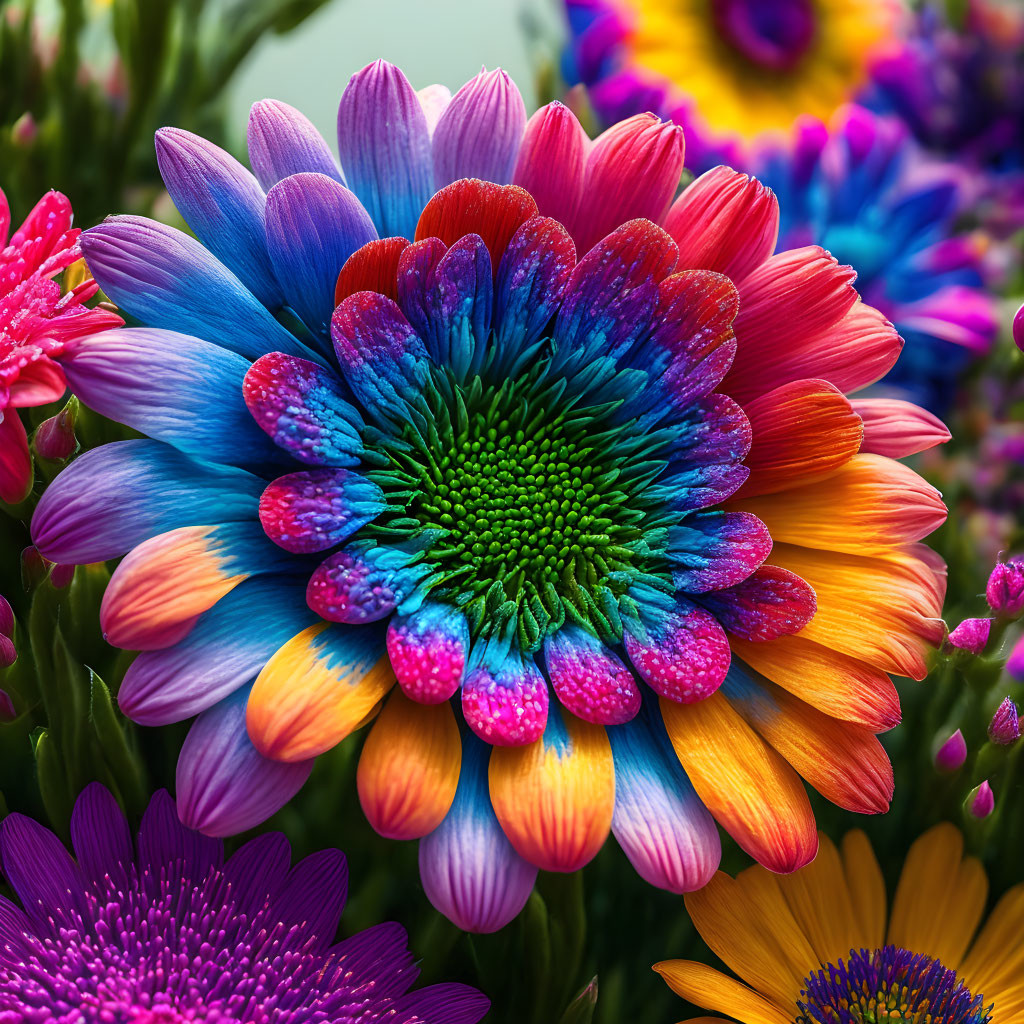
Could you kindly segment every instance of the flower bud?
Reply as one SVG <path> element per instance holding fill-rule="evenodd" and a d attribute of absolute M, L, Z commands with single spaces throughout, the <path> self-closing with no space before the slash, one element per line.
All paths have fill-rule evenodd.
<path fill-rule="evenodd" d="M 1024 609 L 1024 561 L 1014 559 L 1007 562 L 997 564 L 990 575 L 986 588 L 986 598 L 993 611 L 1007 618 L 1017 618 Z"/>
<path fill-rule="evenodd" d="M 998 707 L 988 727 L 988 737 L 994 744 L 1007 745 L 1014 743 L 1020 736 L 1020 719 L 1017 707 L 1008 695 Z"/>
<path fill-rule="evenodd" d="M 43 557 L 34 545 L 30 545 L 21 552 L 21 574 L 24 587 L 27 591 L 40 583 L 46 576 L 50 564 Z"/>
<path fill-rule="evenodd" d="M 965 763 L 967 755 L 967 746 L 961 731 L 957 729 L 937 750 L 934 757 L 934 763 L 937 770 L 943 773 L 950 773 L 959 769 Z"/>
<path fill-rule="evenodd" d="M 15 720 L 17 716 L 17 712 L 9 695 L 6 691 L 0 689 L 0 723 L 10 722 Z M 0 650 L 0 664 L 3 664 L 2 654 L 2 650 Z M 2 648 L 3 639 L 7 639 L 3 637 L 0 641 L 0 648 Z"/>
<path fill-rule="evenodd" d="M 13 664 L 17 659 L 17 652 L 12 639 L 6 635 L 0 634 L 0 669 L 8 667 Z"/>
<path fill-rule="evenodd" d="M 76 567 L 74 564 L 54 564 L 51 570 L 50 577 L 50 583 L 56 589 L 63 589 L 70 585 L 73 579 Z"/>
<path fill-rule="evenodd" d="M 12 141 L 16 146 L 23 147 L 30 146 L 35 140 L 38 135 L 38 125 L 31 113 L 26 111 L 11 125 L 11 135 Z"/>
<path fill-rule="evenodd" d="M 14 617 L 13 610 L 9 602 L 0 594 L 0 635 L 9 637 L 13 637 L 14 627 Z"/>
<path fill-rule="evenodd" d="M 77 451 L 78 443 L 74 429 L 75 415 L 77 411 L 77 401 L 73 398 L 60 412 L 46 420 L 37 429 L 34 436 L 34 447 L 38 456 L 45 459 L 62 461 L 71 457 Z"/>
<path fill-rule="evenodd" d="M 1016 642 L 1006 662 L 1006 669 L 1010 676 L 1019 682 L 1024 682 L 1024 636 L 1021 636 Z"/>
<path fill-rule="evenodd" d="M 968 794 L 967 807 L 970 814 L 980 820 L 988 817 L 993 811 L 995 802 L 990 783 L 986 780 Z"/>
<path fill-rule="evenodd" d="M 963 650 L 974 655 L 979 655 L 984 649 L 988 641 L 992 622 L 992 618 L 970 618 L 964 620 L 947 635 L 946 650 L 955 649 Z"/>

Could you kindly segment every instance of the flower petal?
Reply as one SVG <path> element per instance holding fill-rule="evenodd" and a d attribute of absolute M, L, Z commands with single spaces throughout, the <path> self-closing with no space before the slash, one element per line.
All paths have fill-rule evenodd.
<path fill-rule="evenodd" d="M 851 403 L 853 410 L 864 423 L 864 442 L 861 451 L 896 458 L 902 458 L 931 448 L 950 440 L 951 434 L 945 425 L 933 414 L 909 402 L 892 399 L 856 399 Z"/>
<path fill-rule="evenodd" d="M 246 705 L 249 695 L 248 689 L 242 689 L 200 714 L 193 724 L 182 746 L 176 769 L 177 812 L 185 825 L 209 836 L 228 836 L 243 832 L 263 822 L 292 798 L 306 782 L 313 767 L 313 760 L 290 763 L 267 759 L 255 749 L 246 732 Z"/>
<path fill-rule="evenodd" d="M 193 460 L 168 444 L 144 438 L 112 443 L 90 450 L 73 461 L 43 493 L 32 518 L 32 540 L 44 558 L 63 564 L 86 564 L 116 558 L 155 535 L 183 526 L 201 523 L 253 520 L 264 481 L 240 469 Z"/>
<path fill-rule="evenodd" d="M 343 184 L 344 180 L 328 145 L 310 121 L 300 111 L 281 101 L 266 99 L 253 104 L 250 114 L 247 135 L 250 164 L 263 190 L 269 190 L 280 180 L 300 172 L 312 172 L 324 174 Z"/>
<path fill-rule="evenodd" d="M 119 868 L 125 881 L 135 859 L 131 833 L 123 811 L 108 789 L 100 783 L 93 782 L 87 785 L 77 798 L 71 815 L 70 828 L 73 847 L 79 868 L 86 877 L 96 882 L 102 881 L 106 875 L 116 879 Z"/>
<path fill-rule="evenodd" d="M 482 72 L 463 86 L 453 97 L 441 116 L 433 133 L 434 187 L 439 189 L 459 179 L 473 178 L 504 184 L 510 181 L 526 121 L 525 106 L 517 87 L 505 71 L 498 69 L 490 72 Z"/>
<path fill-rule="evenodd" d="M 505 834 L 520 855 L 543 870 L 565 872 L 576 871 L 594 858 L 606 839 L 612 823 L 615 784 L 612 751 L 604 728 L 585 722 L 555 707 L 550 712 L 543 738 L 525 746 L 494 746 L 489 765 L 489 786 L 494 810 Z"/>
<path fill-rule="evenodd" d="M 797 632 L 811 620 L 816 610 L 815 593 L 806 582 L 796 574 L 774 565 L 763 565 L 739 584 L 701 595 L 701 602 L 730 633 L 749 640 L 766 641 Z"/>
<path fill-rule="evenodd" d="M 670 564 L 673 583 L 677 590 L 689 593 L 714 591 L 737 584 L 748 578 L 767 558 L 772 546 L 772 537 L 765 525 L 757 517 L 746 512 L 726 512 L 716 511 L 688 516 L 678 525 L 668 529 L 667 557 Z"/>
<path fill-rule="evenodd" d="M 497 746 L 519 746 L 532 743 L 543 733 L 548 716 L 548 693 L 546 681 L 530 659 L 525 660 L 518 654 L 510 652 L 504 655 L 489 657 L 468 672 L 463 683 L 461 699 L 463 714 L 468 725 L 482 739 Z"/>
<path fill-rule="evenodd" d="M 337 122 L 339 152 L 350 187 L 367 211 L 381 236 L 394 235 L 412 237 L 420 213 L 433 192 L 433 162 L 427 121 L 417 96 L 400 68 L 378 59 L 352 76 L 341 98 Z"/>
<path fill-rule="evenodd" d="M 469 627 L 463 614 L 447 604 L 427 601 L 409 615 L 394 615 L 389 622 L 386 643 L 392 668 L 403 691 L 409 698 L 423 704 L 436 704 L 446 701 L 455 694 L 461 683 L 470 645 Z"/>
<path fill-rule="evenodd" d="M 362 246 L 377 237 L 373 223 L 352 192 L 323 174 L 299 173 L 284 179 L 272 187 L 266 199 L 266 238 L 271 261 L 287 301 L 312 331 L 327 335 L 334 307 L 335 286 L 340 272 L 348 258 Z"/>
<path fill-rule="evenodd" d="M 666 729 L 678 758 L 702 802 L 744 850 L 770 870 L 783 873 L 794 871 L 814 858 L 818 844 L 813 813 L 802 783 L 791 767 L 756 735 L 720 692 L 700 702 L 685 705 L 663 699 L 660 703 Z"/>
<path fill-rule="evenodd" d="M 492 933 L 502 928 L 518 915 L 527 902 L 537 877 L 537 868 L 519 856 L 503 832 L 495 816 L 488 791 L 487 766 L 488 747 L 469 733 L 463 736 L 462 766 L 454 803 L 441 825 L 419 843 L 419 867 L 424 891 L 433 906 L 462 930 L 478 933 Z"/>
<path fill-rule="evenodd" d="M 257 677 L 250 696 L 247 715 L 248 732 L 256 748 L 266 757 L 287 762 L 304 761 L 333 747 L 363 723 L 394 684 L 394 678 L 386 659 L 381 656 L 380 632 L 371 628 L 338 627 L 321 621 L 297 634 L 274 654 Z"/>
<path fill-rule="evenodd" d="M 82 233 L 81 249 L 95 278 L 108 298 L 147 326 L 199 337 L 252 360 L 273 350 L 308 356 L 308 349 L 281 325 L 247 288 L 197 240 L 173 228 L 145 218 L 118 215 Z"/>
<path fill-rule="evenodd" d="M 462 756 L 459 731 L 451 705 L 447 702 L 427 706 L 410 701 L 399 689 L 394 689 L 368 733 L 358 764 L 357 785 L 360 803 L 369 822 L 378 834 L 391 839 L 419 839 L 437 828 L 448 813 L 455 798 Z"/>

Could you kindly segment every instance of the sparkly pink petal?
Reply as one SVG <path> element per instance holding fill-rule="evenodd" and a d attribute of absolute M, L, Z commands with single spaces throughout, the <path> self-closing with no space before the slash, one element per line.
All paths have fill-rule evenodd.
<path fill-rule="evenodd" d="M 496 746 L 518 746 L 535 742 L 543 733 L 548 713 L 548 693 L 546 680 L 531 662 L 509 654 L 492 667 L 484 662 L 469 672 L 462 686 L 462 708 L 467 724 L 483 740 Z"/>
<path fill-rule="evenodd" d="M 469 648 L 469 628 L 463 615 L 449 606 L 427 602 L 421 608 L 407 616 L 395 616 L 389 623 L 386 643 L 391 664 L 401 688 L 410 699 L 425 704 L 435 704 L 449 699 L 460 685 Z"/>

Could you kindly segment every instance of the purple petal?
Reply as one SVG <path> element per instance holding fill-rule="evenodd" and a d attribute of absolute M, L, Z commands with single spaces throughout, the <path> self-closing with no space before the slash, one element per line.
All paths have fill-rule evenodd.
<path fill-rule="evenodd" d="M 357 543 L 344 548 L 321 563 L 309 579 L 306 595 L 308 606 L 325 620 L 356 625 L 376 621 L 389 615 L 413 593 L 420 579 L 428 570 L 422 567 L 407 567 L 408 557 L 401 552 L 384 548 L 368 549 L 365 544 Z"/>
<path fill-rule="evenodd" d="M 334 296 L 338 275 L 346 260 L 361 246 L 377 237 L 372 221 L 351 191 L 323 174 L 299 173 L 279 181 L 267 194 L 266 215 L 267 244 L 274 269 L 288 302 L 312 331 L 327 334 L 334 306 Z"/>
<path fill-rule="evenodd" d="M 721 855 L 720 840 L 714 819 L 699 799 L 674 753 L 655 711 L 647 711 L 630 724 L 608 729 L 615 766 L 615 806 L 611 830 L 635 869 L 650 884 L 677 893 L 693 891 L 706 885 L 718 867 Z"/>
<path fill-rule="evenodd" d="M 32 517 L 32 538 L 35 545 L 47 559 L 64 564 L 87 564 L 119 557 L 148 538 L 190 524 L 251 520 L 256 515 L 263 481 L 243 470 L 195 461 L 170 445 L 148 439 L 114 442 L 86 452 L 74 461 L 47 487 Z"/>
<path fill-rule="evenodd" d="M 202 338 L 251 359 L 274 350 L 309 356 L 308 350 L 270 314 L 249 290 L 197 240 L 173 228 L 142 217 L 117 216 L 83 232 L 81 246 L 91 271 L 108 297 L 147 326 Z"/>
<path fill-rule="evenodd" d="M 27 914 L 35 920 L 45 920 L 52 915 L 59 918 L 58 911 L 81 910 L 86 886 L 81 872 L 63 845 L 52 832 L 33 820 L 18 813 L 11 813 L 0 823 L 0 861 L 7 881 L 20 900 Z"/>
<path fill-rule="evenodd" d="M 308 778 L 314 761 L 290 763 L 274 761 L 261 756 L 249 739 L 245 723 L 248 688 L 238 691 L 200 715 L 192 726 L 180 752 L 176 774 L 177 803 L 181 819 L 191 828 L 210 836 L 226 836 L 245 831 L 266 820 L 296 794 Z"/>
<path fill-rule="evenodd" d="M 201 137 L 177 128 L 162 128 L 156 134 L 156 152 L 160 172 L 172 200 L 186 222 L 204 245 L 266 306 L 277 309 L 282 300 L 280 288 L 273 271 L 267 250 L 265 224 L 265 194 L 254 176 L 228 153 Z"/>
<path fill-rule="evenodd" d="M 343 466 L 357 465 L 362 448 L 360 436 L 363 420 L 347 399 L 335 374 L 316 363 L 278 353 L 269 353 L 256 361 L 246 372 L 243 388 L 243 398 L 253 419 L 273 440 L 276 445 L 301 462 L 314 465 Z"/>
<path fill-rule="evenodd" d="M 308 856 L 293 867 L 276 901 L 277 913 L 284 926 L 296 925 L 309 936 L 312 948 L 323 949 L 329 946 L 333 941 L 347 896 L 348 869 L 344 854 L 336 849 L 324 849 Z"/>
<path fill-rule="evenodd" d="M 728 588 L 702 595 L 700 603 L 712 612 L 725 629 L 743 638 L 754 641 L 764 641 L 795 633 L 810 621 L 816 610 L 816 600 L 814 592 L 809 585 L 794 573 L 775 566 L 767 565 L 760 568 L 744 581 Z"/>
<path fill-rule="evenodd" d="M 383 295 L 363 292 L 348 296 L 333 313 L 332 332 L 335 351 L 346 379 L 364 409 L 378 419 L 389 414 L 404 422 L 410 417 L 409 403 L 419 397 L 428 374 L 428 361 L 425 346 L 396 303 Z"/>
<path fill-rule="evenodd" d="M 91 783 L 81 792 L 74 806 L 70 823 L 71 840 L 79 866 L 86 877 L 98 882 L 108 875 L 115 879 L 126 877 L 127 868 L 134 863 L 134 852 L 131 835 L 126 818 L 117 802 L 106 787 L 99 783 Z"/>
<path fill-rule="evenodd" d="M 476 178 L 501 184 L 510 182 L 526 122 L 525 106 L 516 86 L 502 69 L 489 72 L 482 72 L 457 92 L 441 116 L 433 135 L 434 190 L 438 190 L 461 178 Z"/>
<path fill-rule="evenodd" d="M 452 983 L 446 983 L 424 987 L 397 1000 L 392 1008 L 395 1015 L 393 1024 L 477 1024 L 490 1009 L 490 1000 L 480 992 L 468 986 Z"/>
<path fill-rule="evenodd" d="M 158 876 L 161 870 L 170 869 L 179 873 L 187 869 L 193 879 L 201 879 L 211 867 L 220 867 L 223 862 L 223 843 L 218 839 L 207 837 L 185 826 L 179 819 L 174 802 L 166 790 L 159 790 L 153 796 L 143 816 L 138 837 L 138 863 L 141 868 L 149 867 Z"/>
<path fill-rule="evenodd" d="M 671 567 L 673 584 L 680 592 L 697 593 L 728 587 L 746 580 L 764 561 L 773 546 L 766 526 L 756 517 L 748 513 L 709 512 L 689 516 L 679 525 L 668 530 L 668 557 Z"/>
<path fill-rule="evenodd" d="M 455 799 L 451 809 L 439 827 L 419 842 L 420 873 L 425 892 L 432 905 L 460 928 L 468 932 L 487 933 L 498 931 L 516 917 L 525 905 L 536 881 L 537 869 L 518 855 L 500 827 L 490 802 L 486 766 L 489 748 L 468 734 L 463 739 L 463 761 Z"/>
<path fill-rule="evenodd" d="M 426 117 L 415 92 L 400 69 L 379 59 L 353 75 L 341 99 L 337 122 L 339 153 L 351 188 L 368 212 L 381 237 L 396 236 L 413 238 L 420 213 L 433 193 L 431 145 Z"/>
<path fill-rule="evenodd" d="M 250 914 L 262 908 L 265 903 L 276 898 L 284 884 L 290 867 L 291 857 L 291 848 L 287 838 L 282 832 L 272 832 L 259 835 L 242 845 L 225 863 L 223 871 L 225 880 L 231 885 L 237 901 L 237 914 Z"/>
<path fill-rule="evenodd" d="M 344 179 L 327 144 L 311 122 L 299 111 L 283 102 L 269 99 L 256 102 L 251 109 L 247 132 L 250 163 L 262 188 L 269 191 L 278 181 L 297 173 L 310 172 L 324 174 L 344 185 Z"/>
<path fill-rule="evenodd" d="M 408 937 L 404 928 L 396 922 L 386 922 L 369 927 L 347 938 L 330 949 L 324 969 L 325 979 L 330 979 L 333 973 L 350 977 L 349 985 L 355 987 L 361 984 L 372 984 L 379 999 L 392 998 L 403 995 L 419 976 L 419 969 L 408 946 Z"/>
<path fill-rule="evenodd" d="M 128 668 L 117 697 L 120 710 L 139 725 L 155 726 L 182 721 L 204 711 L 252 680 L 279 647 L 318 619 L 306 606 L 300 583 L 287 584 L 276 579 L 253 578 L 243 582 L 202 615 L 185 638 L 169 648 L 142 652 Z"/>

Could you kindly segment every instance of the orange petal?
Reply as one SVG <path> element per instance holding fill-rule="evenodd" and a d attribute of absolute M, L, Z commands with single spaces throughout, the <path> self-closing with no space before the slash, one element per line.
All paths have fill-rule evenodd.
<path fill-rule="evenodd" d="M 711 967 L 693 961 L 671 960 L 655 964 L 653 968 L 674 992 L 690 1002 L 716 1012 L 726 1013 L 744 1024 L 791 1024 L 791 1019 L 786 1012 L 749 987 Z"/>
<path fill-rule="evenodd" d="M 745 498 L 737 507 L 762 519 L 775 542 L 856 554 L 884 554 L 894 546 L 918 541 L 942 525 L 948 515 L 940 493 L 909 467 L 886 457 L 859 453 L 824 479 L 766 496 Z"/>
<path fill-rule="evenodd" d="M 662 699 L 660 703 L 664 722 L 675 752 L 698 794 L 713 815 L 746 852 L 772 871 L 785 872 L 796 870 L 814 857 L 818 841 L 813 814 L 805 789 L 791 766 L 756 734 L 720 692 L 689 706 Z"/>
<path fill-rule="evenodd" d="M 924 655 L 928 645 L 936 645 L 942 641 L 944 628 L 941 619 L 942 590 L 933 566 L 919 557 L 916 547 L 893 551 L 885 557 L 860 557 L 850 554 L 809 549 L 786 544 L 775 545 L 770 561 L 798 574 L 814 589 L 817 599 L 817 613 L 798 635 L 884 670 L 921 680 L 928 671 Z"/>
<path fill-rule="evenodd" d="M 898 693 L 889 676 L 883 671 L 807 639 L 803 635 L 780 637 L 767 643 L 747 641 L 734 635 L 729 638 L 735 655 L 758 672 L 805 702 L 832 717 L 859 724 L 876 733 L 889 730 L 899 723 L 901 715 Z"/>
<path fill-rule="evenodd" d="M 861 813 L 883 813 L 888 810 L 894 787 L 892 769 L 886 752 L 870 730 L 829 717 L 766 680 L 758 683 L 737 670 L 730 674 L 723 688 L 731 703 L 747 721 L 817 791 L 842 808 Z"/>
<path fill-rule="evenodd" d="M 818 380 L 800 380 L 782 386 L 747 403 L 744 408 L 752 428 L 752 445 L 746 461 L 751 473 L 732 501 L 787 489 L 831 473 L 849 461 L 859 450 L 863 434 L 863 424 L 853 411 L 848 400 L 831 384 Z"/>
<path fill-rule="evenodd" d="M 365 740 L 357 771 L 357 787 L 361 806 L 371 825 L 378 834 L 390 839 L 414 839 L 427 835 L 441 823 L 451 806 L 455 796 L 461 766 L 461 742 L 458 727 L 450 703 L 423 705 L 410 700 L 396 687 Z"/>
<path fill-rule="evenodd" d="M 493 748 L 489 769 L 490 794 L 494 810 L 504 832 L 520 856 L 544 870 L 566 872 L 578 870 L 597 854 L 610 830 L 614 806 L 614 770 L 611 748 L 604 728 L 579 719 L 559 708 L 551 707 L 543 737 L 527 746 Z"/>
<path fill-rule="evenodd" d="M 247 709 L 247 729 L 253 743 L 265 757 L 288 762 L 307 760 L 331 748 L 360 726 L 396 681 L 377 630 L 319 622 L 296 635 L 274 654 L 254 682 Z"/>

